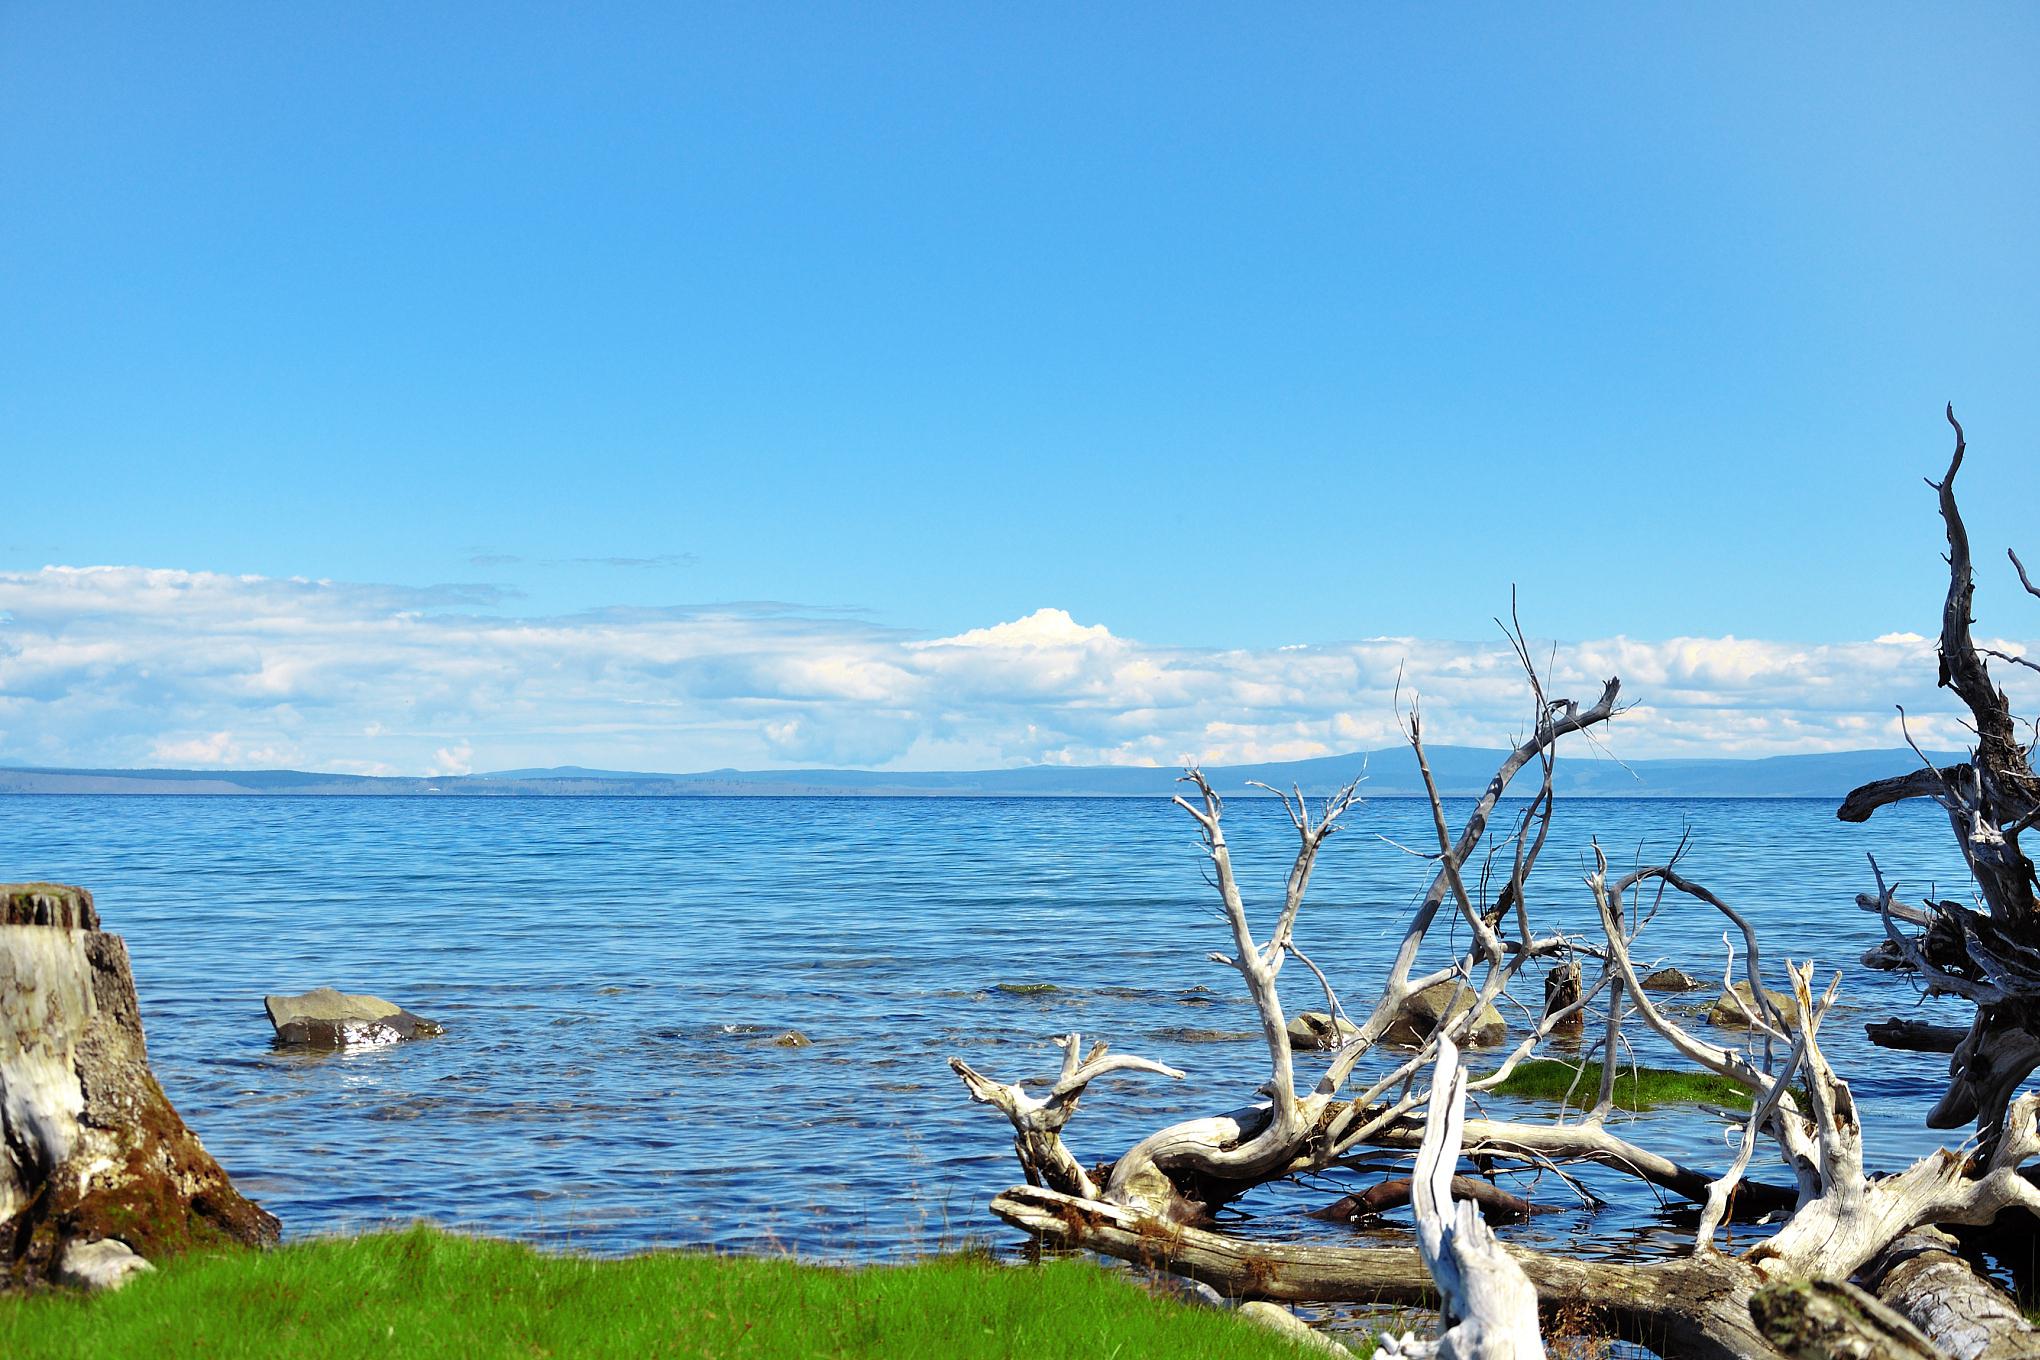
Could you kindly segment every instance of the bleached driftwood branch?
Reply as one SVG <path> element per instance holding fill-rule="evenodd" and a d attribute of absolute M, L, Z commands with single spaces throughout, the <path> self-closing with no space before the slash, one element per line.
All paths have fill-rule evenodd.
<path fill-rule="evenodd" d="M 1416 1163 L 1414 1206 L 1419 1254 L 1438 1287 L 1441 1300 L 1441 1330 L 1437 1339 L 1385 1338 L 1377 1354 L 1452 1360 L 1543 1360 L 1545 1353 L 1539 1331 L 1537 1292 L 1519 1265 L 1508 1255 L 1471 1201 L 1453 1202 L 1451 1185 L 1460 1153 L 1468 1082 L 1456 1047 L 1448 1037 L 1440 1042 L 1425 1132 Z"/>

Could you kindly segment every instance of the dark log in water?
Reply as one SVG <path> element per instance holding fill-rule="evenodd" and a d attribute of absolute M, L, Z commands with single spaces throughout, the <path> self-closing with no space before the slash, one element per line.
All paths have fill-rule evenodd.
<path fill-rule="evenodd" d="M 1912 1051 L 1954 1053 L 1969 1031 L 1961 1027 L 1937 1025 L 1894 1018 L 1884 1021 L 1866 1023 L 1865 1030 L 1871 1042 L 1882 1047 Z"/>

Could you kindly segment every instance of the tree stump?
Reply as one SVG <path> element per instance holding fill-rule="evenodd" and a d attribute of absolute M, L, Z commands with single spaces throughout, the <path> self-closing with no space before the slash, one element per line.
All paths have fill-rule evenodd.
<path fill-rule="evenodd" d="M 123 939 L 101 931 L 91 895 L 82 888 L 49 884 L 0 885 L 0 1248 L 15 1279 L 61 1275 L 66 1251 L 102 1241 L 118 1241 L 146 1259 L 197 1246 L 270 1244 L 278 1237 L 278 1220 L 241 1194 L 170 1105 L 149 1067 L 133 979 Z"/>

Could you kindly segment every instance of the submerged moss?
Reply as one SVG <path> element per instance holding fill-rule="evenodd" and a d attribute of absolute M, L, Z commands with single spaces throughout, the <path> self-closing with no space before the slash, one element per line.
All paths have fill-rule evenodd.
<path fill-rule="evenodd" d="M 1709 1103 L 1747 1110 L 1752 1103 L 1747 1091 L 1738 1083 L 1714 1074 L 1647 1067 L 1622 1066 L 1617 1069 L 1613 1092 L 1614 1105 L 1625 1110 L 1644 1111 L 1668 1104 Z M 1491 1089 L 1491 1094 L 1538 1099 L 1565 1100 L 1569 1089 L 1573 1105 L 1588 1105 L 1597 1097 L 1602 1079 L 1602 1067 L 1597 1061 L 1580 1067 L 1557 1060 L 1532 1060 L 1523 1062 L 1503 1082 Z"/>

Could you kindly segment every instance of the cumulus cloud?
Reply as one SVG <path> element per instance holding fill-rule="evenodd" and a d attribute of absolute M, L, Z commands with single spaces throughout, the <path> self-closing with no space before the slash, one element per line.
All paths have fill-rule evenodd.
<path fill-rule="evenodd" d="M 1520 675 L 1506 645 L 1394 637 L 1252 649 L 1193 649 L 1127 638 L 1052 607 L 937 638 L 879 626 L 854 614 L 767 602 L 674 608 L 620 608 L 541 618 L 505 612 L 513 597 L 485 586 L 408 587 L 117 567 L 0 574 L 0 762 L 51 765 L 279 766 L 431 774 L 562 762 L 644 770 L 831 764 L 950 769 L 1034 762 L 1170 765 L 1303 758 L 1395 743 L 1395 691 L 1420 693 L 1434 741 L 1490 745 L 1514 738 L 1528 718 Z M 1903 632 L 1863 642 L 1816 644 L 1742 638 L 1594 639 L 1559 644 L 1552 653 L 1551 691 L 1591 700 L 1607 675 L 1620 675 L 1631 707 L 1608 735 L 1617 754 L 1739 756 L 1900 745 L 1899 703 L 1921 745 L 1956 748 L 1966 737 L 1936 676 L 1932 641 Z M 2040 707 L 2030 671 L 2000 668 L 2022 705 Z M 1996 640 L 1999 650 L 2023 655 L 2032 645 Z"/>

